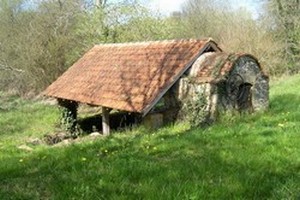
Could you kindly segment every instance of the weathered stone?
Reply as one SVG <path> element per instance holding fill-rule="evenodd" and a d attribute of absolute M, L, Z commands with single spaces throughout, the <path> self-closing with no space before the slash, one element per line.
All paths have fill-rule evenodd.
<path fill-rule="evenodd" d="M 147 115 L 143 120 L 142 124 L 146 127 L 152 129 L 156 129 L 162 127 L 163 123 L 163 114 L 159 113 L 151 113 Z"/>
<path fill-rule="evenodd" d="M 206 105 L 207 119 L 208 121 L 212 121 L 216 119 L 217 113 L 224 110 L 229 111 L 251 111 L 263 110 L 267 108 L 269 104 L 269 86 L 268 77 L 263 72 L 257 60 L 253 56 L 245 54 L 246 55 L 233 54 L 233 55 L 222 53 L 205 53 L 197 59 L 191 68 L 175 85 L 177 102 L 178 100 L 184 109 L 186 99 L 192 99 L 196 100 L 197 95 L 201 94 L 206 97 L 207 107 Z M 180 109 L 179 114 L 180 118 L 184 117 L 182 114 L 182 109 Z"/>
<path fill-rule="evenodd" d="M 98 132 L 94 132 L 88 135 L 91 137 L 96 137 L 103 136 Z"/>
<path fill-rule="evenodd" d="M 263 76 L 265 75 L 260 74 L 257 78 L 257 80 L 252 91 L 253 93 L 254 98 L 252 99 L 253 107 L 255 111 L 265 110 L 268 108 L 269 104 L 269 86 L 267 77 Z"/>
<path fill-rule="evenodd" d="M 41 139 L 37 138 L 29 138 L 27 142 L 28 144 L 35 145 L 39 145 L 43 144 L 43 141 Z"/>
<path fill-rule="evenodd" d="M 67 146 L 71 144 L 72 142 L 72 140 L 70 139 L 67 139 L 63 140 L 61 142 L 57 143 L 54 145 L 52 146 L 58 147 Z"/>
<path fill-rule="evenodd" d="M 67 134 L 63 132 L 59 132 L 61 133 L 52 134 L 48 134 L 43 137 L 45 138 L 43 138 L 45 143 L 49 145 L 53 145 L 59 143 L 68 138 L 69 138 Z"/>

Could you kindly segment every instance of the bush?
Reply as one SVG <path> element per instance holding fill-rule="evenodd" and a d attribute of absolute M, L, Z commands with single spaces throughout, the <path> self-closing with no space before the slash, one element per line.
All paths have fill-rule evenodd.
<path fill-rule="evenodd" d="M 208 115 L 207 108 L 207 101 L 205 95 L 202 93 L 198 92 L 195 96 L 191 97 L 189 97 L 184 101 L 183 106 L 183 113 L 182 113 L 184 120 L 186 120 L 189 124 L 190 122 L 191 127 L 197 127 L 201 126 L 206 122 L 207 118 L 207 113 Z"/>

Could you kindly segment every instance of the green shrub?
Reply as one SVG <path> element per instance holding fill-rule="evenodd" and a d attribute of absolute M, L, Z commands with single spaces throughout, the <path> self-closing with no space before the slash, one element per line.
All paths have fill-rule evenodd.
<path fill-rule="evenodd" d="M 198 127 L 205 123 L 207 118 L 207 101 L 203 93 L 198 92 L 195 96 L 190 96 L 192 97 L 187 98 L 183 104 L 183 119 L 190 123 L 191 127 Z"/>

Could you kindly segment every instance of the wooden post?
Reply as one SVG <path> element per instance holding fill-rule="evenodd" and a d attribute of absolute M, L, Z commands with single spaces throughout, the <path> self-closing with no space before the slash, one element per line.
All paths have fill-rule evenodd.
<path fill-rule="evenodd" d="M 109 118 L 109 113 L 111 109 L 110 109 L 106 107 L 102 107 L 102 129 L 103 135 L 107 136 L 110 135 L 110 131 Z"/>

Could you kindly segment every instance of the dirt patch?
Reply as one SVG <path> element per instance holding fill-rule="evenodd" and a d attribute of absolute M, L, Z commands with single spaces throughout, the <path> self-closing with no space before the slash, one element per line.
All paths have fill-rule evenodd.
<path fill-rule="evenodd" d="M 70 135 L 66 133 L 62 132 L 54 134 L 48 134 L 44 135 L 43 140 L 46 143 L 44 144 L 50 145 L 54 145 L 59 143 L 65 140 L 70 140 L 72 139 Z"/>

